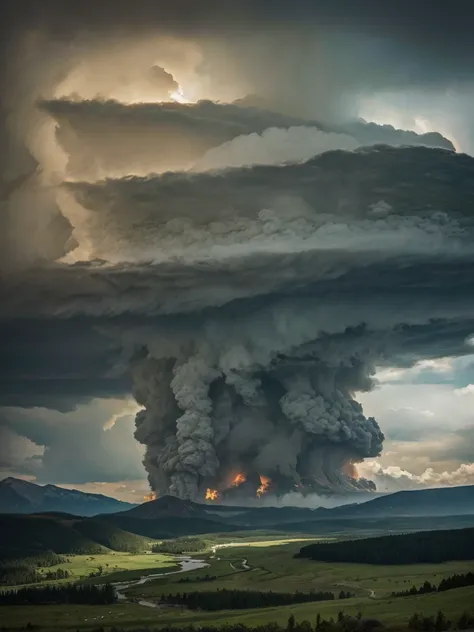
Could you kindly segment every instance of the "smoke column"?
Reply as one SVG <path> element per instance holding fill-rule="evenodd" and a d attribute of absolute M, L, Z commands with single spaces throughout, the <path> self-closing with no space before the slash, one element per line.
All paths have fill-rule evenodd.
<path fill-rule="evenodd" d="M 331 364 L 331 358 L 314 357 L 301 371 L 290 356 L 282 356 L 264 366 L 245 354 L 243 348 L 221 358 L 217 349 L 197 350 L 187 357 L 156 359 L 148 352 L 145 358 L 135 362 L 133 372 L 136 400 L 145 408 L 136 415 L 136 438 L 147 446 L 145 461 L 152 489 L 159 493 L 170 493 L 187 498 L 204 498 L 208 489 L 216 489 L 222 498 L 255 497 L 263 476 L 269 480 L 268 491 L 278 495 L 297 490 L 301 492 L 340 492 L 371 488 L 370 482 L 348 475 L 345 466 L 380 454 L 384 437 L 375 420 L 364 416 L 361 406 L 353 398 L 353 391 L 360 386 L 360 370 L 371 371 L 354 359 L 341 368 L 338 360 Z M 239 486 L 232 483 L 238 474 L 242 474 Z M 245 356 L 246 366 L 242 370 L 242 360 Z"/>

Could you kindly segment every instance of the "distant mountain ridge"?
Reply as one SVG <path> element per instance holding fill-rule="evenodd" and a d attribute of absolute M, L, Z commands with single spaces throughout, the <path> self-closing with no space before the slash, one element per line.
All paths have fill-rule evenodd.
<path fill-rule="evenodd" d="M 220 524 L 223 532 L 241 528 L 266 528 L 276 524 L 281 528 L 290 524 L 302 526 L 332 520 L 372 519 L 394 517 L 418 518 L 423 517 L 464 516 L 474 516 L 474 486 L 467 486 L 404 491 L 378 496 L 370 500 L 329 509 L 321 508 L 314 509 L 285 506 L 262 507 L 254 506 L 235 506 L 210 503 L 199 503 L 171 496 L 163 496 L 140 505 L 134 505 L 101 495 L 69 490 L 53 485 L 42 486 L 15 478 L 8 478 L 0 482 L 0 513 L 13 513 L 20 514 L 58 512 L 83 516 L 111 515 L 115 523 L 127 531 L 128 523 L 139 521 L 160 521 L 162 527 L 169 524 L 178 525 L 177 521 L 183 522 L 181 532 L 194 524 L 193 532 L 203 533 L 207 523 L 210 532 L 215 532 Z M 156 528 L 146 527 L 146 534 L 155 537 Z"/>
<path fill-rule="evenodd" d="M 378 497 L 360 504 L 334 508 L 325 512 L 331 517 L 339 517 L 347 515 L 353 518 L 366 517 L 408 516 L 412 517 L 427 516 L 467 515 L 474 514 L 474 485 L 466 486 L 401 491 Z"/>
<path fill-rule="evenodd" d="M 98 494 L 92 494 L 63 488 L 53 485 L 41 485 L 15 478 L 10 477 L 0 481 L 0 514 L 10 513 L 21 514 L 52 512 L 62 512 L 82 516 L 92 516 L 119 512 L 131 509 L 136 505 Z"/>
<path fill-rule="evenodd" d="M 132 551 L 146 549 L 150 541 L 188 536 L 211 534 L 227 534 L 234 539 L 252 531 L 327 536 L 336 534 L 367 535 L 465 528 L 474 528 L 474 486 L 406 491 L 375 498 L 367 502 L 328 509 L 315 509 L 292 507 L 249 507 L 199 503 L 168 496 L 123 510 L 124 503 L 102 496 L 66 490 L 50 485 L 43 487 L 15 479 L 8 479 L 0 484 L 0 501 L 8 502 L 11 515 L 0 516 L 0 530 L 5 538 L 0 553 L 24 555 L 29 552 L 52 550 L 57 553 L 95 553 L 106 550 Z M 109 512 L 95 515 L 107 503 Z M 86 516 L 86 511 L 95 517 L 77 517 L 78 512 Z M 74 511 L 64 509 L 67 503 L 75 507 Z M 114 513 L 109 511 L 114 506 L 121 509 Z M 37 507 L 33 515 L 29 515 L 33 506 Z"/>
<path fill-rule="evenodd" d="M 365 518 L 394 516 L 407 517 L 461 515 L 474 515 L 474 486 L 468 486 L 402 491 L 375 497 L 360 503 L 348 504 L 329 509 L 323 508 L 301 508 L 288 506 L 260 507 L 234 506 L 209 503 L 199 503 L 170 496 L 163 496 L 135 507 L 119 514 L 124 517 L 143 519 L 154 519 L 166 517 L 201 518 L 234 525 L 249 526 L 309 521 L 345 518 Z"/>

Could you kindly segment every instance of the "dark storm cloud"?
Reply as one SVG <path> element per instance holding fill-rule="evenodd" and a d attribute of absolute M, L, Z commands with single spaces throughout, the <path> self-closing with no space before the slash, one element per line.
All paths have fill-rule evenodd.
<path fill-rule="evenodd" d="M 116 376 L 124 373 L 130 358 L 136 399 L 145 408 L 137 417 L 136 438 L 148 447 L 145 462 L 152 486 L 186 497 L 202 497 L 204 484 L 223 484 L 229 466 L 270 475 L 280 494 L 303 482 L 311 489 L 345 490 L 356 484 L 341 473 L 344 463 L 378 455 L 384 437 L 374 419 L 366 418 L 353 398 L 354 391 L 370 388 L 374 365 L 434 356 L 448 348 L 461 355 L 471 350 L 465 339 L 473 332 L 473 224 L 471 212 L 473 159 L 443 149 L 378 147 L 350 152 L 329 152 L 304 164 L 231 170 L 215 174 L 179 174 L 68 185 L 96 219 L 87 223 L 94 248 L 113 248 L 103 256 L 118 256 L 120 263 L 94 262 L 73 265 L 55 264 L 6 278 L 1 315 L 14 319 L 34 310 L 37 321 L 55 316 L 66 321 L 73 316 L 87 328 L 88 316 L 123 349 L 114 366 Z M 255 424 L 255 414 L 269 429 L 250 446 L 241 440 Z"/>
<path fill-rule="evenodd" d="M 356 5 L 348 0 L 319 0 L 309 3 L 305 0 L 243 0 L 237 5 L 230 0 L 208 0 L 198 5 L 191 0 L 160 1 L 140 0 L 130 3 L 125 0 L 105 0 L 100 3 L 72 0 L 66 5 L 60 0 L 45 0 L 40 4 L 32 0 L 23 0 L 20 4 L 14 0 L 5 0 L 6 17 L 15 25 L 27 24 L 44 25 L 61 33 L 87 28 L 98 30 L 108 30 L 115 25 L 131 29 L 138 27 L 144 29 L 161 27 L 176 32 L 185 32 L 190 29 L 206 33 L 233 26 L 245 29 L 260 29 L 262 25 L 281 26 L 308 24 L 354 28 L 367 33 L 376 33 L 383 37 L 396 36 L 403 40 L 440 49 L 449 48 L 454 41 L 458 44 L 457 54 L 473 49 L 469 23 L 472 7 L 468 0 L 453 0 L 449 5 L 435 6 L 427 0 L 419 0 L 415 3 L 403 0 L 394 5 L 383 5 L 375 0 L 363 0 Z M 450 50 L 451 55 L 456 55 L 456 51 Z"/>
<path fill-rule="evenodd" d="M 467 7 L 457 12 L 451 9 L 435 19 L 433 10 L 423 3 L 406 12 L 383 8 L 372 2 L 362 6 L 344 2 L 262 4 L 255 2 L 240 4 L 213 2 L 198 6 L 189 2 L 175 3 L 160 2 L 69 4 L 67 10 L 61 2 L 38 3 L 25 0 L 21 4 L 7 1 L 3 31 L 6 48 L 3 55 L 2 109 L 7 127 L 2 130 L 2 195 L 5 201 L 0 209 L 0 268 L 34 265 L 39 261 L 56 259 L 72 249 L 71 226 L 48 196 L 39 204 L 38 186 L 41 170 L 36 172 L 32 158 L 35 126 L 42 120 L 34 105 L 38 98 L 52 98 L 55 90 L 74 68 L 111 51 L 109 67 L 115 74 L 128 60 L 114 61 L 114 51 L 131 51 L 128 71 L 147 72 L 156 61 L 152 46 L 146 59 L 139 58 L 144 67 L 136 67 L 132 52 L 150 37 L 177 37 L 183 52 L 195 45 L 202 59 L 194 65 L 198 80 L 209 78 L 211 88 L 234 86 L 240 98 L 250 92 L 262 97 L 266 107 L 321 121 L 343 120 L 358 113 L 353 110 L 359 93 L 410 86 L 438 85 L 442 88 L 467 78 L 472 66 L 471 38 L 466 39 Z M 107 158 L 118 147 L 117 157 L 109 160 L 122 166 L 123 142 L 118 141 L 105 151 Z M 74 147 L 84 144 L 90 149 L 81 157 L 86 163 L 97 146 L 83 138 Z M 62 231 L 64 239 L 59 244 L 50 236 Z M 437 40 L 439 19 L 443 20 L 443 37 Z M 24 231 L 33 218 L 36 230 Z M 167 149 L 179 153 L 180 149 L 167 144 Z M 401 27 L 406 16 L 411 16 L 405 28 Z M 166 167 L 166 161 L 160 157 L 156 162 Z M 456 37 L 456 48 L 449 45 Z M 149 147 L 149 138 L 143 147 Z"/>
<path fill-rule="evenodd" d="M 4 379 L 7 400 L 24 386 L 24 407 L 38 400 L 75 416 L 77 386 L 87 397 L 112 392 L 111 379 L 126 380 L 127 366 L 133 378 L 134 397 L 143 408 L 136 417 L 136 438 L 146 446 L 145 463 L 153 489 L 201 499 L 207 484 L 224 489 L 230 469 L 242 466 L 253 494 L 259 485 L 259 473 L 271 477 L 278 494 L 301 484 L 306 491 L 364 488 L 366 481 L 355 482 L 343 467 L 380 453 L 384 437 L 376 421 L 365 415 L 354 397 L 356 391 L 370 389 L 376 364 L 410 362 L 450 350 L 452 353 L 467 353 L 466 339 L 473 331 L 473 160 L 446 150 L 380 148 L 329 152 L 304 164 L 239 169 L 218 174 L 174 174 L 70 183 L 60 189 L 84 208 L 60 208 L 69 219 L 62 220 L 56 205 L 56 188 L 64 173 L 48 162 L 53 152 L 47 142 L 38 148 L 37 123 L 52 126 L 51 113 L 61 123 L 57 136 L 69 152 L 71 162 L 104 151 L 104 143 L 122 130 L 121 120 L 142 136 L 154 129 L 170 129 L 198 153 L 237 135 L 264 130 L 292 118 L 344 122 L 362 144 L 393 131 L 347 123 L 361 94 L 419 86 L 424 90 L 443 89 L 471 79 L 474 45 L 468 4 L 454 3 L 438 14 L 425 2 L 385 7 L 372 2 L 9 2 L 1 107 L 9 114 L 3 172 L 0 232 L 9 250 L 3 248 L 1 264 L 13 262 L 0 287 L 0 324 L 17 327 L 7 348 L 7 368 Z M 81 104 L 54 100 L 58 88 L 84 62 L 105 61 L 101 70 L 136 70 L 140 78 L 156 62 L 154 44 L 170 36 L 184 54 L 189 47 L 195 55 L 191 68 L 178 56 L 177 71 L 192 71 L 204 94 L 257 95 L 230 107 L 203 103 L 191 107 L 128 106 L 93 101 Z M 41 477 L 64 477 L 73 482 L 109 476 L 102 463 L 107 459 L 124 476 L 118 423 L 117 442 L 95 451 L 104 437 L 101 424 L 87 420 L 87 410 L 79 412 L 72 430 L 62 426 L 49 412 L 41 419 L 36 409 L 11 413 L 8 423 L 19 433 L 45 447 Z M 72 265 L 57 260 L 80 243 L 77 253 L 93 261 Z M 287 117 L 248 108 L 252 101 Z M 111 96 L 94 85 L 92 98 Z M 72 99 L 81 100 L 81 89 L 70 88 Z M 163 143 L 163 155 L 173 149 L 172 142 Z M 83 455 L 91 451 L 91 466 L 86 466 Z M 97 132 L 102 150 L 90 140 Z M 447 142 L 439 137 L 429 139 L 432 145 Z M 123 140 L 112 147 L 123 155 Z"/>
<path fill-rule="evenodd" d="M 2 351 L 2 361 L 0 365 L 0 406 L 41 407 L 67 412 L 73 410 L 80 404 L 98 397 L 110 398 L 123 396 L 130 388 L 127 380 L 107 375 L 120 355 L 116 346 L 99 334 L 93 324 L 75 319 L 56 321 L 27 319 L 3 320 L 0 327 L 0 347 Z"/>
<path fill-rule="evenodd" d="M 238 3 L 209 0 L 198 5 L 192 2 L 154 2 L 142 0 L 135 3 L 106 1 L 94 4 L 78 2 L 68 3 L 67 8 L 59 0 L 41 3 L 25 0 L 20 4 L 9 0 L 5 33 L 14 46 L 19 36 L 29 30 L 43 30 L 48 38 L 63 45 L 66 70 L 72 36 L 83 42 L 74 53 L 107 47 L 107 37 L 122 39 L 123 46 L 132 39 L 153 34 L 182 37 L 203 47 L 203 59 L 199 70 L 223 82 L 244 79 L 248 88 L 291 111 L 331 114 L 327 106 L 339 97 L 360 91 L 442 85 L 471 81 L 474 50 L 470 29 L 473 10 L 467 0 L 460 0 L 435 10 L 429 0 L 420 0 L 414 5 L 406 0 L 389 7 L 373 0 L 355 4 L 349 0 L 321 0 L 309 3 L 305 0 L 290 2 L 250 1 Z"/>
<path fill-rule="evenodd" d="M 322 215 L 330 213 L 331 217 L 380 219 L 379 226 L 386 218 L 382 211 L 371 211 L 371 206 L 382 200 L 392 208 L 397 216 L 429 217 L 437 210 L 459 220 L 464 224 L 471 221 L 467 209 L 474 194 L 472 182 L 473 162 L 470 157 L 450 152 L 419 147 L 397 149 L 382 146 L 359 149 L 353 152 L 341 151 L 328 152 L 304 163 L 279 166 L 256 166 L 250 169 L 236 169 L 221 173 L 190 174 L 186 173 L 173 173 L 141 178 L 131 176 L 123 179 L 107 179 L 96 183 L 82 182 L 66 184 L 66 188 L 74 192 L 79 202 L 98 215 L 107 213 L 109 217 L 108 229 L 123 219 L 139 217 L 158 224 L 177 217 L 188 216 L 197 223 L 206 223 L 217 217 L 236 216 L 251 217 L 284 197 L 301 200 Z M 403 177 L 403 187 L 398 186 Z"/>
<path fill-rule="evenodd" d="M 40 407 L 58 411 L 65 413 L 74 410 L 79 406 L 95 398 L 112 398 L 125 396 L 129 392 L 130 386 L 128 379 L 106 379 L 99 376 L 83 379 L 74 376 L 58 379 L 44 379 L 39 375 L 34 375 L 28 379 L 14 380 L 10 379 L 4 380 L 0 378 L 0 406 L 30 408 Z"/>
<path fill-rule="evenodd" d="M 85 207 L 91 209 L 88 225 L 93 246 L 108 259 L 118 258 L 117 264 L 57 264 L 7 278 L 2 287 L 1 313 L 5 317 L 26 317 L 32 308 L 37 316 L 118 316 L 122 314 L 163 315 L 218 307 L 237 300 L 293 296 L 340 301 L 351 295 L 354 287 L 370 302 L 387 293 L 395 302 L 408 293 L 423 312 L 429 312 L 439 293 L 451 299 L 443 305 L 447 314 L 456 312 L 471 294 L 472 240 L 473 221 L 469 209 L 474 201 L 473 177 L 474 161 L 468 157 L 441 150 L 376 148 L 350 152 L 329 152 L 304 164 L 234 170 L 216 174 L 178 174 L 67 185 Z"/>
<path fill-rule="evenodd" d="M 424 145 L 455 150 L 452 143 L 437 133 L 419 135 L 413 132 L 397 130 L 390 126 L 380 126 L 355 122 L 337 127 L 333 127 L 314 121 L 277 113 L 270 110 L 244 105 L 244 100 L 238 105 L 201 101 L 195 104 L 166 103 L 158 104 L 125 104 L 111 100 L 79 101 L 60 99 L 39 102 L 38 107 L 55 118 L 59 125 L 56 135 L 57 140 L 69 155 L 68 172 L 78 178 L 93 178 L 99 173 L 145 174 L 155 171 L 170 171 L 189 167 L 209 149 L 242 135 L 259 134 L 270 128 L 288 129 L 294 127 L 310 127 L 329 132 L 349 135 L 363 145 L 384 143 L 394 145 Z"/>

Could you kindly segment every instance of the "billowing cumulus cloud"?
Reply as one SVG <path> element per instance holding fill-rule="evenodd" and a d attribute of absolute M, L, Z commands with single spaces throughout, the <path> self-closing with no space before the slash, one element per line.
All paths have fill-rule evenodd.
<path fill-rule="evenodd" d="M 260 135 L 255 134 L 238 137 L 214 149 L 208 150 L 197 162 L 193 167 L 193 171 L 200 171 L 233 167 L 249 166 L 256 164 L 281 164 L 289 162 L 305 162 L 314 156 L 335 149 L 354 149 L 358 147 L 358 142 L 353 138 L 344 134 L 326 133 L 309 127 L 301 126 L 283 130 L 276 128 L 269 128 Z"/>
<path fill-rule="evenodd" d="M 399 491 L 403 489 L 418 489 L 430 487 L 439 487 L 465 485 L 474 485 L 474 463 L 463 464 L 453 471 L 444 471 L 438 472 L 431 468 L 426 469 L 425 471 L 418 475 L 402 469 L 398 466 L 389 466 L 385 468 L 375 462 L 367 462 L 360 468 L 361 472 L 375 482 L 379 491 L 390 492 Z"/>

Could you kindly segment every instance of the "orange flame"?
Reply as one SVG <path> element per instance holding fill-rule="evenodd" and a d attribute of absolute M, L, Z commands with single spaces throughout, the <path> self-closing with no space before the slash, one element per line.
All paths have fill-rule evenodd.
<path fill-rule="evenodd" d="M 347 462 L 343 465 L 342 470 L 346 475 L 353 479 L 358 480 L 359 478 L 359 474 L 356 465 L 352 462 L 348 461 L 350 462 Z"/>
<path fill-rule="evenodd" d="M 219 493 L 217 490 L 208 488 L 206 491 L 205 499 L 208 500 L 214 501 L 218 499 L 219 497 Z"/>
<path fill-rule="evenodd" d="M 231 485 L 232 487 L 236 487 L 240 485 L 246 481 L 246 476 L 242 473 L 238 473 L 233 479 Z"/>
<path fill-rule="evenodd" d="M 150 493 L 144 496 L 144 501 L 147 502 L 156 500 L 157 496 L 155 492 L 153 491 L 150 492 Z"/>
<path fill-rule="evenodd" d="M 260 482 L 261 484 L 256 493 L 258 497 L 260 497 L 267 492 L 269 487 L 271 483 L 271 479 L 260 474 L 259 479 L 260 477 Z"/>

